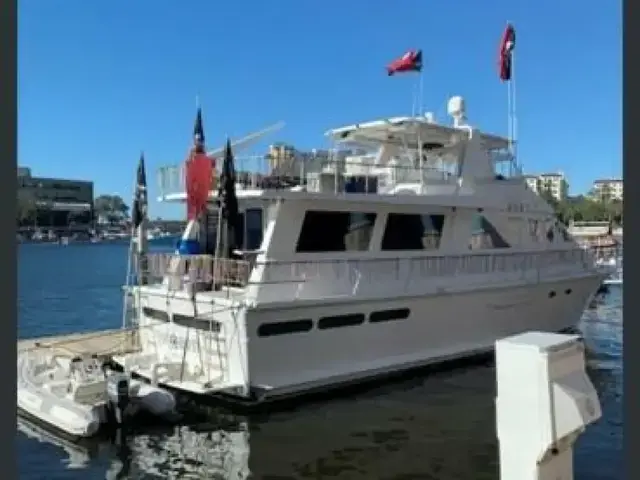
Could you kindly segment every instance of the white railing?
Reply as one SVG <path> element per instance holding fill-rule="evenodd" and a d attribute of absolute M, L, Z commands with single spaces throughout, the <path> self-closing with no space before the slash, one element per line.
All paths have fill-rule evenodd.
<path fill-rule="evenodd" d="M 157 184 L 160 197 L 173 194 L 180 193 L 184 193 L 186 189 L 185 181 L 186 177 L 186 166 L 185 161 L 171 165 L 166 165 L 157 169 Z M 257 183 L 260 177 L 266 175 L 258 172 L 268 172 L 264 156 L 246 156 L 244 157 L 235 157 L 234 162 L 236 171 L 239 180 L 246 180 L 246 183 Z M 216 159 L 214 176 L 212 174 L 212 186 L 211 188 L 214 193 L 217 189 L 217 179 L 220 173 L 222 165 L 222 159 Z"/>
<path fill-rule="evenodd" d="M 388 295 L 392 293 L 423 294 L 427 291 L 515 282 L 536 283 L 542 280 L 570 275 L 588 271 L 594 268 L 593 256 L 582 248 L 543 252 L 521 253 L 503 252 L 457 255 L 412 257 L 408 258 L 293 261 L 272 261 L 250 262 L 242 260 L 216 259 L 210 255 L 182 256 L 158 253 L 149 254 L 148 264 L 149 268 L 148 277 L 151 281 L 160 282 L 173 278 L 176 282 L 169 282 L 173 289 L 181 289 L 195 284 L 224 285 L 237 287 L 254 286 L 260 287 L 254 293 L 263 301 L 277 301 L 359 295 L 370 296 Z"/>
<path fill-rule="evenodd" d="M 399 295 L 422 295 L 433 292 L 440 292 L 502 284 L 508 285 L 517 283 L 534 284 L 542 281 L 574 275 L 591 270 L 594 264 L 589 253 L 579 249 L 561 251 L 532 253 L 502 253 L 415 257 L 411 258 L 345 260 L 293 262 L 271 262 L 256 265 L 261 271 L 259 288 L 256 300 L 263 302 L 329 298 L 353 296 L 372 298 Z"/>
<path fill-rule="evenodd" d="M 384 165 L 375 164 L 375 155 L 347 156 L 336 154 L 328 157 L 324 156 L 293 159 L 283 162 L 275 162 L 264 156 L 252 156 L 238 157 L 234 159 L 238 188 L 265 189 L 284 188 L 307 183 L 308 176 L 321 173 L 346 175 L 348 177 L 364 177 L 370 179 L 377 176 L 378 188 L 373 192 L 367 188 L 363 193 L 382 193 L 400 183 L 455 184 L 457 177 L 457 167 L 448 162 L 447 167 L 428 155 L 421 166 L 417 156 L 401 156 Z M 185 162 L 159 168 L 157 174 L 159 192 L 161 197 L 168 195 L 185 192 Z M 504 162 L 496 160 L 496 175 L 506 178 L 522 175 L 519 169 L 513 162 Z M 212 192 L 217 191 L 217 179 L 223 162 L 219 158 L 216 162 L 216 171 L 212 176 Z M 489 152 L 497 158 L 504 156 L 502 152 Z M 338 192 L 348 191 L 340 182 Z"/>
<path fill-rule="evenodd" d="M 211 255 L 178 255 L 170 253 L 152 253 L 147 255 L 147 261 L 146 278 L 152 283 L 160 283 L 167 279 L 174 289 L 180 289 L 189 284 L 221 284 L 241 287 L 247 284 L 251 269 L 251 262 L 221 258 L 216 258 Z"/>
<path fill-rule="evenodd" d="M 443 276 L 500 273 L 528 270 L 532 268 L 543 268 L 560 264 L 589 265 L 589 254 L 581 249 L 572 249 L 551 252 L 474 254 L 381 259 L 335 260 L 322 260 L 290 262 L 271 261 L 266 263 L 257 263 L 267 267 L 263 279 L 264 283 L 279 283 L 295 281 L 302 278 L 307 279 L 319 276 L 327 266 L 337 271 L 358 269 L 362 270 L 367 266 L 375 266 L 375 269 L 396 276 L 407 270 L 418 271 L 428 276 Z"/>

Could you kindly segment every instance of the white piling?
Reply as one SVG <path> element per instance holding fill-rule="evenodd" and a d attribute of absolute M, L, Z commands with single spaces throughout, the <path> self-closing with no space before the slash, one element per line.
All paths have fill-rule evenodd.
<path fill-rule="evenodd" d="M 496 422 L 500 453 L 500 480 L 573 480 L 573 446 L 578 436 L 585 431 L 585 427 L 601 418 L 601 409 L 597 393 L 585 370 L 584 346 L 578 336 L 536 332 L 529 332 L 496 341 L 496 369 L 497 379 Z"/>

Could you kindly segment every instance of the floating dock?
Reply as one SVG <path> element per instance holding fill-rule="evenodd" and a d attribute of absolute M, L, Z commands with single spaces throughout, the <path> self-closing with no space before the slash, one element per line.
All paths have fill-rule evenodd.
<path fill-rule="evenodd" d="M 68 353 L 70 355 L 91 355 L 106 356 L 134 352 L 139 349 L 138 336 L 135 331 L 127 330 L 123 330 L 119 328 L 117 329 L 94 331 L 83 333 L 77 333 L 47 336 L 38 338 L 18 339 L 18 353 L 29 350 L 36 349 L 45 349 L 49 348 Z"/>

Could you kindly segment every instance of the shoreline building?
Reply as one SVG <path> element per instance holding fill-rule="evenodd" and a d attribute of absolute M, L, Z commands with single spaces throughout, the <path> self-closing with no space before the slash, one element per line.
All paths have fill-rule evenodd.
<path fill-rule="evenodd" d="M 553 198 L 558 201 L 564 200 L 567 194 L 568 185 L 566 181 L 564 173 L 560 172 L 556 173 L 548 173 L 525 175 L 525 180 L 528 187 L 537 194 L 540 194 L 545 191 L 548 191 Z"/>
<path fill-rule="evenodd" d="M 17 171 L 18 191 L 18 224 L 24 226 L 36 226 L 46 228 L 57 228 L 75 226 L 86 228 L 93 223 L 93 199 L 94 191 L 93 182 L 89 181 L 32 176 L 30 168 L 24 167 L 18 167 Z"/>
<path fill-rule="evenodd" d="M 598 179 L 593 182 L 593 188 L 591 194 L 594 199 L 601 201 L 610 201 L 612 200 L 623 201 L 623 179 Z"/>

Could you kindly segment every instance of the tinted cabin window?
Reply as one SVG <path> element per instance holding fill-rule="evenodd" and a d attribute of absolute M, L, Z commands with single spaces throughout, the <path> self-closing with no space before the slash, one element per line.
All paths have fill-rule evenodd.
<path fill-rule="evenodd" d="M 361 251 L 368 250 L 375 221 L 376 214 L 368 213 L 334 212 L 330 211 L 306 211 L 296 249 L 297 252 L 327 252 L 350 251 Z"/>
<path fill-rule="evenodd" d="M 221 331 L 220 330 L 220 323 L 215 321 L 211 321 L 203 319 L 196 319 L 191 316 L 187 316 L 179 314 L 173 314 L 172 318 L 174 324 L 188 328 L 217 332 Z"/>
<path fill-rule="evenodd" d="M 407 308 L 400 308 L 402 309 L 397 309 L 378 311 L 371 313 L 369 319 L 370 323 L 375 323 L 391 321 L 399 320 L 403 320 L 409 317 L 411 311 Z"/>
<path fill-rule="evenodd" d="M 159 321 L 165 322 L 169 322 L 169 317 L 167 313 L 163 311 L 150 308 L 146 307 L 143 307 L 143 313 L 146 317 Z"/>
<path fill-rule="evenodd" d="M 245 247 L 246 236 L 245 235 L 245 212 L 238 212 L 238 219 L 234 233 L 235 237 L 236 247 L 240 249 L 244 249 Z"/>
<path fill-rule="evenodd" d="M 445 216 L 440 215 L 399 214 L 391 213 L 388 216 L 382 241 L 381 250 L 434 250 L 439 248 L 444 224 Z"/>
<path fill-rule="evenodd" d="M 303 320 L 299 320 L 280 322 L 267 323 L 261 324 L 258 328 L 258 336 L 265 337 L 307 332 L 313 328 L 313 320 L 305 319 Z"/>
<path fill-rule="evenodd" d="M 262 209 L 254 208 L 256 209 L 247 209 L 244 216 L 245 218 L 245 235 L 244 248 L 248 250 L 256 250 L 260 248 L 262 242 L 263 232 L 263 216 Z"/>
<path fill-rule="evenodd" d="M 219 221 L 218 214 L 218 210 L 207 210 L 206 214 L 200 217 L 200 231 L 205 233 L 199 237 L 200 241 L 204 248 L 204 252 L 210 255 L 214 255 L 218 244 L 217 231 Z M 239 212 L 233 238 L 229 240 L 234 243 L 234 248 L 244 248 L 246 238 L 245 231 L 245 222 L 246 212 Z M 260 215 L 262 210 L 256 209 Z M 260 228 L 260 234 L 263 232 Z"/>
<path fill-rule="evenodd" d="M 345 193 L 377 193 L 378 187 L 378 176 L 351 176 L 345 180 Z"/>
<path fill-rule="evenodd" d="M 349 314 L 345 315 L 341 315 L 337 316 L 325 317 L 321 318 L 318 322 L 318 328 L 321 330 L 337 328 L 351 326 L 355 326 L 364 323 L 365 318 L 364 314 Z"/>
<path fill-rule="evenodd" d="M 200 237 L 200 240 L 203 244 L 204 252 L 210 255 L 215 255 L 217 240 L 218 212 L 217 210 L 211 210 L 207 209 L 206 214 L 200 217 L 200 232 L 204 232 L 204 238 Z"/>
<path fill-rule="evenodd" d="M 484 249 L 509 248 L 510 246 L 502 237 L 491 223 L 482 215 L 476 215 L 472 224 L 472 235 L 470 243 L 470 250 Z"/>

